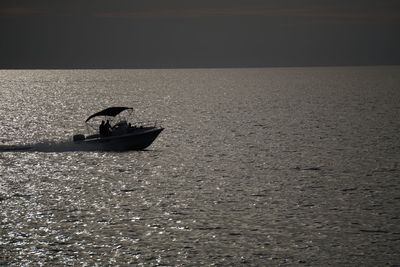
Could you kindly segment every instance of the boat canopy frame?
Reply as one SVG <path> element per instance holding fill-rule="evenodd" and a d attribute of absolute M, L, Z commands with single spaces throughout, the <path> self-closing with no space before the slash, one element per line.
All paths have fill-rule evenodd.
<path fill-rule="evenodd" d="M 95 117 L 102 116 L 114 117 L 118 115 L 123 111 L 128 110 L 133 110 L 133 108 L 129 107 L 110 107 L 103 110 L 93 114 L 88 117 L 85 122 L 87 123 L 90 120 Z"/>
<path fill-rule="evenodd" d="M 109 107 L 92 115 L 87 118 L 85 122 L 86 128 L 86 132 L 89 134 L 94 134 L 98 132 L 98 125 L 90 119 L 97 117 L 104 116 L 104 120 L 109 119 L 112 123 L 116 118 L 118 122 L 119 121 L 123 121 L 128 122 L 128 119 L 131 125 L 135 127 L 162 127 L 160 121 L 139 121 L 134 118 L 134 120 L 130 120 L 128 118 L 132 118 L 133 112 L 133 107 Z M 118 115 L 126 110 L 130 111 L 125 115 L 121 116 Z"/>

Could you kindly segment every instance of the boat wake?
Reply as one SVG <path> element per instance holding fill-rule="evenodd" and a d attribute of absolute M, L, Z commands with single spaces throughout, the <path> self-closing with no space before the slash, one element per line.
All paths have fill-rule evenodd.
<path fill-rule="evenodd" d="M 88 145 L 80 143 L 78 144 L 72 141 L 62 141 L 58 142 L 52 141 L 41 141 L 43 142 L 29 144 L 17 145 L 0 145 L 0 153 L 5 152 L 68 152 L 91 151 L 95 151 L 99 148 L 93 145 L 94 144 Z"/>

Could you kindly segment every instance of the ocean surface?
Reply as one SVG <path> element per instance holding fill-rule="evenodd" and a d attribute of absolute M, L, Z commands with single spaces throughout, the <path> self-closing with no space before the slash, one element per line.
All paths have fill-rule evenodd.
<path fill-rule="evenodd" d="M 110 266 L 114 265 L 179 266 L 400 266 L 400 66 L 383 67 L 369 67 L 140 70 L 0 70 L 0 266 Z M 85 131 L 85 118 L 107 106 L 132 106 L 137 120 L 158 120 L 166 129 L 145 152 L 90 152 L 65 149 L 73 134 Z M 33 151 L 20 151 L 13 148 L 28 144 L 33 147 Z"/>

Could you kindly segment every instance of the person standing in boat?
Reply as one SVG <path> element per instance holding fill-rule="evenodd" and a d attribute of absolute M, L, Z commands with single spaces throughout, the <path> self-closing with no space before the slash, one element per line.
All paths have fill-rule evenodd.
<path fill-rule="evenodd" d="M 108 136 L 112 135 L 111 134 L 111 126 L 109 122 L 109 121 L 108 119 L 104 126 L 105 131 L 105 135 Z"/>
<path fill-rule="evenodd" d="M 105 123 L 103 119 L 99 127 L 99 132 L 100 136 L 105 136 L 106 134 L 105 127 Z"/>

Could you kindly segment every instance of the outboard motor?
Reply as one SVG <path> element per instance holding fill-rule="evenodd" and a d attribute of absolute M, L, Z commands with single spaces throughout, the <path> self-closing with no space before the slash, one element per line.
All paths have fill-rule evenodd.
<path fill-rule="evenodd" d="M 85 140 L 85 136 L 82 134 L 77 134 L 73 136 L 73 141 L 76 142 Z"/>

